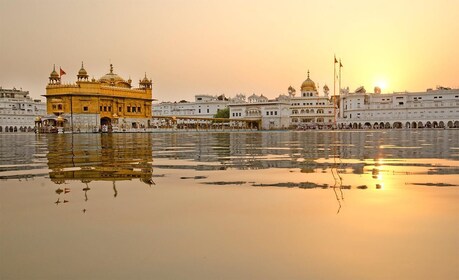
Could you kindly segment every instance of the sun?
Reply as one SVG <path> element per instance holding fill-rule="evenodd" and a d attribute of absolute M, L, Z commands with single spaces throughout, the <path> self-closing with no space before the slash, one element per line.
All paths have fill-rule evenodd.
<path fill-rule="evenodd" d="M 386 88 L 387 90 L 387 85 L 388 85 L 386 80 L 380 79 L 381 80 L 377 80 L 375 84 L 375 86 L 379 87 L 383 92 Z"/>

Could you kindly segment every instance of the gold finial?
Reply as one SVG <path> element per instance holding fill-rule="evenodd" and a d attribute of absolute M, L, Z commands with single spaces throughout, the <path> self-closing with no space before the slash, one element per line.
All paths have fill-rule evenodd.
<path fill-rule="evenodd" d="M 55 64 L 53 64 L 53 71 L 55 71 Z"/>
<path fill-rule="evenodd" d="M 307 74 L 308 72 L 308 80 L 310 77 L 310 73 L 309 68 Z"/>
<path fill-rule="evenodd" d="M 81 67 L 82 68 L 84 68 L 83 62 L 82 60 Z"/>
<path fill-rule="evenodd" d="M 113 64 L 110 64 L 110 73 L 113 73 Z"/>

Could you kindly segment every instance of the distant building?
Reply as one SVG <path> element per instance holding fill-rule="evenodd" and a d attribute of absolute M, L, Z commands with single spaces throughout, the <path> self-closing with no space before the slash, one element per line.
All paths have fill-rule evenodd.
<path fill-rule="evenodd" d="M 260 123 L 260 129 L 268 130 L 271 129 L 287 129 L 289 126 L 289 110 L 290 104 L 288 98 L 284 98 L 280 97 L 271 101 L 263 95 L 258 96 L 254 94 L 249 96 L 247 102 L 244 95 L 237 95 L 228 106 L 230 109 L 230 119 L 235 122 L 239 119 L 251 120 Z"/>
<path fill-rule="evenodd" d="M 35 120 L 46 114 L 46 104 L 40 100 L 31 98 L 28 91 L 18 90 L 14 88 L 12 89 L 4 89 L 0 87 L 0 132 L 29 132 L 33 131 L 35 124 Z"/>
<path fill-rule="evenodd" d="M 236 96 L 229 105 L 231 119 L 248 119 L 261 122 L 261 129 L 301 129 L 324 128 L 330 128 L 334 125 L 335 115 L 339 111 L 328 96 L 329 90 L 325 84 L 324 89 L 324 95 L 320 95 L 314 82 L 310 79 L 308 70 L 308 76 L 301 86 L 301 92 L 299 96 L 296 96 L 296 91 L 291 85 L 288 89 L 288 95 L 281 94 L 275 100 L 269 100 L 264 96 L 251 95 L 246 101 L 244 96 Z"/>
<path fill-rule="evenodd" d="M 95 131 L 126 130 L 142 128 L 150 126 L 151 114 L 152 92 L 152 81 L 145 76 L 142 80 L 139 80 L 139 88 L 133 88 L 131 79 L 125 80 L 113 72 L 113 65 L 110 65 L 110 72 L 98 79 L 89 79 L 89 76 L 82 63 L 81 68 L 78 73 L 76 82 L 72 84 L 62 84 L 60 75 L 54 69 L 50 75 L 46 91 L 47 111 L 48 115 L 43 119 L 44 125 L 53 126 L 60 126 L 61 121 L 65 131 L 84 132 Z"/>
<path fill-rule="evenodd" d="M 338 110 L 337 105 L 333 103 L 333 99 L 329 97 L 329 89 L 327 85 L 323 86 L 324 95 L 319 95 L 319 93 L 314 82 L 310 79 L 308 70 L 308 76 L 301 86 L 301 92 L 299 96 L 295 96 L 295 91 L 291 86 L 289 89 L 289 94 L 291 105 L 290 123 L 292 128 L 302 129 L 313 128 L 331 128 L 334 124 Z"/>
<path fill-rule="evenodd" d="M 178 102 L 162 102 L 157 104 L 153 104 L 152 108 L 152 112 L 153 116 L 185 117 L 196 117 L 211 118 L 220 110 L 227 108 L 229 102 L 227 98 L 223 95 L 216 96 L 208 95 L 195 95 L 195 101 L 191 102 L 183 100 Z"/>
<path fill-rule="evenodd" d="M 359 87 L 355 92 L 351 93 L 347 90 L 342 91 L 340 97 L 340 116 L 338 123 L 338 128 L 449 128 L 459 128 L 459 89 L 455 89 L 439 87 L 435 90 L 429 89 L 424 92 L 406 92 L 387 94 L 381 94 L 377 88 L 374 93 L 367 93 L 363 87 Z"/>

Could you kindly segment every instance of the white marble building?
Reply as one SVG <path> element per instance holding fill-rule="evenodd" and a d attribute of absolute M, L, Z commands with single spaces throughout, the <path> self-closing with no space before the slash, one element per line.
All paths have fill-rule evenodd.
<path fill-rule="evenodd" d="M 430 89 L 424 92 L 403 92 L 388 94 L 383 94 L 376 88 L 375 93 L 367 93 L 363 87 L 359 87 L 353 94 L 346 90 L 342 91 L 340 97 L 340 112 L 338 122 L 338 128 L 425 128 L 459 128 L 459 89 L 455 89 L 440 87 L 434 90 Z"/>
<path fill-rule="evenodd" d="M 312 128 L 331 128 L 335 122 L 335 116 L 338 112 L 337 106 L 333 103 L 333 99 L 329 97 L 329 89 L 326 84 L 323 88 L 323 95 L 320 95 L 314 82 L 310 79 L 308 70 L 308 76 L 301 86 L 301 91 L 299 96 L 296 96 L 295 90 L 291 87 L 289 87 L 289 94 L 291 106 L 290 119 L 291 128 L 303 129 Z"/>
<path fill-rule="evenodd" d="M 283 95 L 273 100 L 270 100 L 266 97 L 262 95 L 259 96 L 254 94 L 250 96 L 246 99 L 244 95 L 241 94 L 236 96 L 228 106 L 230 109 L 230 119 L 236 121 L 239 119 L 252 120 L 257 122 L 260 124 L 260 128 L 265 130 L 276 129 L 287 129 L 289 126 L 290 105 L 289 98 Z"/>
<path fill-rule="evenodd" d="M 14 88 L 12 89 L 4 89 L 0 87 L 0 133 L 9 132 L 29 132 L 34 130 L 36 118 L 46 115 L 46 103 L 45 103 L 38 99 L 32 99 L 29 95 L 29 91 L 18 90 Z"/>
<path fill-rule="evenodd" d="M 308 70 L 308 78 L 302 83 L 300 95 L 296 96 L 296 91 L 291 85 L 288 89 L 288 95 L 281 95 L 273 100 L 269 100 L 264 96 L 251 95 L 245 101 L 245 96 L 236 96 L 229 105 L 230 111 L 230 118 L 233 119 L 243 118 L 261 122 L 261 129 L 301 129 L 324 128 L 331 128 L 335 122 L 335 117 L 338 113 L 338 109 L 333 103 L 331 98 L 329 98 L 329 89 L 325 84 L 323 95 L 320 95 L 314 82 L 310 79 Z"/>
<path fill-rule="evenodd" d="M 152 113 L 153 117 L 158 116 L 193 117 L 197 117 L 212 118 L 219 110 L 227 108 L 229 101 L 224 95 L 217 96 L 207 95 L 195 95 L 195 101 L 191 102 L 183 100 L 178 102 L 163 102 L 152 105 Z"/>

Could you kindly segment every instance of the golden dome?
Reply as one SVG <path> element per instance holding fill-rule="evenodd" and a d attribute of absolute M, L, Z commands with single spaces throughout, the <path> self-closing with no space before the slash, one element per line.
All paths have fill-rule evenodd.
<path fill-rule="evenodd" d="M 38 116 L 35 118 L 35 122 L 41 122 L 41 120 L 42 120 L 40 116 Z"/>
<path fill-rule="evenodd" d="M 106 74 L 102 77 L 99 80 L 100 83 L 105 83 L 109 84 L 113 86 L 124 87 L 130 88 L 130 84 L 127 82 L 121 77 L 113 72 L 113 66 L 114 65 L 110 64 L 110 72 Z"/>
<path fill-rule="evenodd" d="M 315 83 L 310 79 L 309 74 L 309 69 L 308 71 L 308 76 L 306 80 L 303 83 L 301 87 L 301 91 L 315 91 L 316 89 Z"/>
<path fill-rule="evenodd" d="M 64 120 L 64 118 L 60 115 L 59 115 L 56 120 L 58 121 L 56 122 L 63 122 Z"/>

